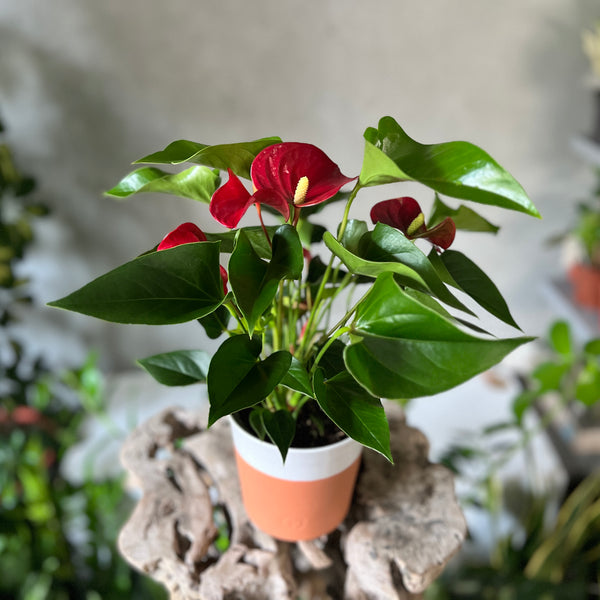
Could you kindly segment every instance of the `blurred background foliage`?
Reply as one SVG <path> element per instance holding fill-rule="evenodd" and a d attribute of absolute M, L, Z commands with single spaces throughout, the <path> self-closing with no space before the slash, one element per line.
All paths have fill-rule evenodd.
<path fill-rule="evenodd" d="M 161 599 L 167 597 L 163 589 L 129 567 L 120 557 L 116 549 L 118 531 L 132 508 L 133 500 L 127 495 L 121 477 L 97 481 L 93 475 L 93 462 L 91 458 L 81 483 L 74 483 L 62 471 L 65 454 L 81 439 L 81 425 L 85 419 L 107 420 L 102 377 L 93 354 L 79 367 L 55 373 L 47 367 L 43 356 L 32 356 L 13 328 L 24 316 L 26 307 L 36 302 L 28 293 L 28 281 L 19 276 L 19 267 L 35 237 L 35 220 L 48 214 L 48 206 L 36 199 L 34 179 L 18 170 L 7 143 L 0 145 L 0 322 L 2 331 L 0 349 L 0 600 L 138 599 Z"/>
<path fill-rule="evenodd" d="M 536 436 L 544 434 L 558 419 L 565 427 L 564 414 L 575 416 L 564 433 L 573 438 L 577 429 L 593 428 L 600 433 L 600 339 L 592 339 L 583 344 L 575 344 L 569 323 L 559 320 L 551 326 L 547 337 L 544 358 L 527 372 L 518 374 L 521 390 L 514 398 L 512 419 L 488 426 L 471 440 L 454 445 L 446 452 L 442 462 L 464 482 L 467 491 L 460 499 L 463 506 L 471 507 L 488 515 L 494 543 L 489 554 L 480 551 L 474 556 L 466 552 L 427 591 L 426 600 L 588 600 L 600 598 L 600 490 L 599 453 L 595 458 L 596 467 L 582 477 L 579 469 L 572 472 L 565 464 L 568 480 L 563 493 L 543 485 L 531 446 Z M 503 469 L 519 452 L 524 456 L 525 470 L 520 477 L 507 478 Z M 511 521 L 507 531 L 501 532 L 500 520 L 508 515 Z"/>

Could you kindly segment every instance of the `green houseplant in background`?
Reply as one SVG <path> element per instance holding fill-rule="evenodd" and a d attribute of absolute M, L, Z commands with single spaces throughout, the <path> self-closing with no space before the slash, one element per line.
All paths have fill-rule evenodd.
<path fill-rule="evenodd" d="M 529 372 L 519 372 L 518 376 L 522 389 L 513 399 L 512 419 L 488 426 L 468 442 L 463 441 L 449 448 L 442 462 L 460 476 L 468 490 L 461 502 L 491 516 L 491 531 L 500 529 L 493 525 L 502 516 L 511 515 L 514 520 L 509 532 L 496 535 L 490 556 L 463 559 L 453 570 L 446 571 L 427 593 L 427 600 L 483 600 L 490 599 L 519 600 L 523 598 L 557 600 L 583 600 L 600 597 L 600 553 L 597 546 L 600 535 L 600 477 L 597 472 L 597 462 L 587 471 L 570 472 L 566 463 L 568 480 L 566 492 L 557 509 L 557 490 L 548 486 L 534 457 L 531 443 L 540 435 L 544 435 L 564 409 L 582 408 L 590 412 L 600 407 L 600 339 L 593 339 L 580 346 L 575 345 L 568 322 L 556 321 L 550 328 L 543 360 L 534 365 Z M 508 479 L 504 468 L 520 453 L 525 460 L 526 477 L 521 480 Z M 540 402 L 550 395 L 553 400 L 552 408 L 540 409 Z M 574 436 L 565 419 L 560 418 L 561 428 Z"/>
<path fill-rule="evenodd" d="M 158 381 L 171 386 L 206 381 L 210 405 L 209 425 L 228 415 L 242 415 L 247 431 L 274 444 L 284 459 L 296 445 L 319 445 L 329 431 L 340 432 L 390 459 L 389 430 L 380 398 L 404 400 L 449 389 L 492 366 L 530 337 L 499 339 L 487 335 L 473 320 L 476 316 L 454 293 L 458 290 L 501 321 L 517 327 L 498 289 L 476 264 L 460 252 L 449 249 L 457 229 L 495 232 L 496 228 L 464 204 L 451 209 L 440 195 L 540 216 L 518 182 L 481 149 L 464 141 L 425 145 L 410 138 L 393 118 L 385 117 L 364 133 L 364 161 L 358 177 L 345 177 L 335 163 L 315 146 L 266 138 L 247 143 L 206 145 L 182 139 L 136 162 L 153 164 L 194 165 L 172 174 L 155 167 L 139 167 L 107 193 L 120 199 L 141 192 L 163 192 L 207 203 L 211 215 L 230 231 L 208 233 L 187 222 L 168 234 L 159 245 L 50 305 L 115 322 L 160 325 L 198 320 L 211 338 L 226 337 L 212 357 L 196 348 L 151 356 L 139 361 Z M 429 220 L 413 198 L 395 196 L 388 185 L 381 200 L 371 206 L 371 223 L 350 219 L 350 209 L 365 188 L 406 181 L 421 183 L 436 194 Z M 339 202 L 341 218 L 331 232 L 316 220 L 320 208 Z M 260 225 L 238 227 L 241 217 L 255 204 Z M 281 225 L 265 225 L 262 216 L 266 210 L 280 217 Z M 342 297 L 348 303 L 340 315 L 335 308 Z M 252 193 L 241 181 L 252 179 Z"/>
<path fill-rule="evenodd" d="M 81 440 L 80 428 L 84 419 L 101 414 L 103 410 L 103 390 L 101 376 L 92 354 L 80 367 L 57 373 L 49 368 L 43 356 L 33 355 L 26 342 L 17 336 L 13 328 L 23 317 L 22 307 L 34 304 L 27 281 L 20 276 L 19 267 L 35 237 L 34 221 L 48 213 L 48 208 L 36 198 L 34 180 L 18 170 L 7 143 L 0 145 L 0 323 L 3 331 L 0 340 L 0 599 L 5 600 L 92 600 L 98 598 L 165 598 L 163 591 L 151 581 L 130 569 L 116 551 L 116 536 L 131 507 L 131 501 L 126 495 L 120 478 L 97 481 L 86 475 L 82 483 L 73 483 L 63 471 L 63 459 L 70 448 Z"/>
<path fill-rule="evenodd" d="M 579 256 L 576 262 L 570 267 L 568 275 L 573 287 L 574 298 L 581 305 L 590 308 L 600 310 L 600 170 L 598 174 L 598 183 L 591 199 L 587 201 L 579 203 L 577 207 L 577 218 L 574 225 L 566 234 L 562 235 L 559 239 L 572 238 L 576 243 L 579 250 Z"/>

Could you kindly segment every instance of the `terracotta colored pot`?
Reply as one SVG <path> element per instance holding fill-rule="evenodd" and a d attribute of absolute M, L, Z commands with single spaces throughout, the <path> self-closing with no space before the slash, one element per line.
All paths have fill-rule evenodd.
<path fill-rule="evenodd" d="M 349 437 L 332 445 L 315 448 L 290 448 L 284 464 L 277 447 L 270 443 L 260 440 L 241 427 L 234 418 L 230 418 L 238 472 L 243 500 L 249 519 L 261 530 L 280 540 L 287 541 L 311 540 L 334 530 L 345 519 L 350 506 L 360 462 L 362 446 Z"/>
<path fill-rule="evenodd" d="M 590 266 L 582 264 L 577 264 L 570 268 L 568 275 L 573 287 L 573 295 L 576 302 L 583 306 L 593 308 L 600 308 L 600 269 Z"/>

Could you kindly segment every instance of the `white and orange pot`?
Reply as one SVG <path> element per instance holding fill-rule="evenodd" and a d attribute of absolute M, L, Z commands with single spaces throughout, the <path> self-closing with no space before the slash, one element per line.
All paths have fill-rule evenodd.
<path fill-rule="evenodd" d="M 230 417 L 237 466 L 243 500 L 249 519 L 261 530 L 282 541 L 310 540 L 335 530 L 347 515 L 351 502 L 360 462 L 362 446 L 350 438 L 326 446 L 314 448 L 290 448 L 284 463 L 277 447 L 269 442 L 262 441 L 244 429 L 234 418 Z"/>

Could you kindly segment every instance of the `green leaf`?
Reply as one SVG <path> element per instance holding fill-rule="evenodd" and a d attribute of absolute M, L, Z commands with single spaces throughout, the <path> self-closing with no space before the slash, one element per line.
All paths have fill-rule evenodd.
<path fill-rule="evenodd" d="M 487 232 L 495 234 L 500 228 L 494 225 L 482 217 L 470 208 L 464 205 L 460 205 L 457 209 L 453 209 L 442 202 L 442 201 L 436 193 L 434 203 L 428 225 L 429 229 L 442 221 L 447 217 L 451 217 L 455 224 L 457 229 L 462 230 L 476 232 Z"/>
<path fill-rule="evenodd" d="M 589 407 L 600 401 L 600 369 L 598 364 L 594 361 L 589 361 L 577 376 L 575 395 L 577 400 Z"/>
<path fill-rule="evenodd" d="M 600 339 L 593 339 L 586 343 L 584 347 L 584 353 L 589 354 L 595 356 L 600 356 Z"/>
<path fill-rule="evenodd" d="M 359 244 L 360 239 L 368 232 L 368 227 L 366 221 L 352 219 L 348 221 L 346 228 L 340 241 L 343 246 L 350 252 L 354 254 L 358 254 Z"/>
<path fill-rule="evenodd" d="M 175 195 L 200 201 L 205 203 L 209 203 L 213 194 L 219 186 L 220 180 L 218 172 L 206 167 L 192 167 L 176 174 L 172 174 L 153 167 L 143 167 L 128 174 L 114 187 L 104 194 L 118 198 L 125 198 L 137 193 L 146 192 L 157 192 Z"/>
<path fill-rule="evenodd" d="M 283 225 L 276 230 L 272 240 L 272 259 L 268 262 L 263 261 L 254 250 L 244 230 L 240 230 L 237 237 L 236 246 L 231 256 L 229 264 L 229 276 L 232 289 L 238 306 L 246 319 L 249 331 L 253 332 L 257 321 L 263 313 L 271 304 L 276 294 L 279 282 L 284 279 L 297 279 L 302 275 L 303 260 L 302 247 L 297 233 L 294 228 L 289 225 Z"/>
<path fill-rule="evenodd" d="M 262 229 L 260 226 L 243 227 L 244 232 L 256 254 L 261 258 L 267 259 L 271 259 L 271 247 L 268 242 Z M 224 253 L 231 253 L 234 249 L 238 230 L 229 230 L 229 231 L 218 233 L 205 233 L 208 241 L 217 241 L 221 242 L 220 251 Z M 279 226 L 268 226 L 266 228 L 271 240 Z"/>
<path fill-rule="evenodd" d="M 442 194 L 453 197 L 519 211 L 538 217 L 539 213 L 517 181 L 482 149 L 467 142 L 455 142 L 427 145 L 422 144 L 410 138 L 392 117 L 384 117 L 379 121 L 378 129 L 368 128 L 365 133 L 366 144 L 363 164 L 359 180 L 361 186 L 370 186 L 400 181 L 413 180 L 419 182 Z"/>
<path fill-rule="evenodd" d="M 560 390 L 562 379 L 570 369 L 571 365 L 568 363 L 560 363 L 546 362 L 537 366 L 532 373 L 532 378 L 538 382 L 539 386 L 535 391 L 537 394 L 541 394 L 551 390 L 556 391 Z"/>
<path fill-rule="evenodd" d="M 313 381 L 318 404 L 326 415 L 347 435 L 363 445 L 380 453 L 392 462 L 389 427 L 384 410 L 379 399 L 372 396 L 363 388 L 346 372 L 340 373 L 326 381 L 323 370 L 319 368 L 315 373 Z"/>
<path fill-rule="evenodd" d="M 193 350 L 183 351 L 184 350 L 158 354 L 136 361 L 142 367 L 160 383 L 169 386 L 183 386 L 206 381 L 210 360 L 210 355 L 206 352 L 199 350 Z"/>
<path fill-rule="evenodd" d="M 281 381 L 281 385 L 310 397 L 314 399 L 314 394 L 308 374 L 301 362 L 297 358 L 293 357 L 288 371 Z"/>
<path fill-rule="evenodd" d="M 249 423 L 257 437 L 261 440 L 264 440 L 266 436 L 266 431 L 263 418 L 264 413 L 268 412 L 268 410 L 261 406 L 256 406 L 251 409 L 249 416 Z"/>
<path fill-rule="evenodd" d="M 278 448 L 284 461 L 294 438 L 296 430 L 296 421 L 288 410 L 278 410 L 274 412 L 266 410 L 262 412 L 262 417 L 265 429 L 269 437 Z"/>
<path fill-rule="evenodd" d="M 448 291 L 431 262 L 423 252 L 399 230 L 383 223 L 377 223 L 373 231 L 362 237 L 360 241 L 360 256 L 368 260 L 388 264 L 393 261 L 406 265 L 419 274 L 433 294 L 440 300 L 453 307 L 472 315 L 473 313 Z"/>
<path fill-rule="evenodd" d="M 382 274 L 357 308 L 350 345 L 346 347 L 344 354 L 345 363 L 352 376 L 373 395 L 393 399 L 406 399 L 435 394 L 452 388 L 498 363 L 510 352 L 532 338 L 495 339 L 491 340 L 474 337 L 460 329 L 451 321 L 408 295 L 395 283 L 391 274 Z"/>
<path fill-rule="evenodd" d="M 222 343 L 212 358 L 207 377 L 207 383 L 210 406 L 208 422 L 209 426 L 222 417 L 253 406 L 266 398 L 289 370 L 292 355 L 286 351 L 275 352 L 263 360 L 260 359 L 262 345 L 259 338 L 250 338 L 244 334 L 229 338 Z"/>
<path fill-rule="evenodd" d="M 203 317 L 220 306 L 224 298 L 219 266 L 219 243 L 201 242 L 185 244 L 165 250 L 145 254 L 101 276 L 62 299 L 50 302 L 51 306 L 73 311 L 113 322 L 156 325 L 180 323 Z"/>
<path fill-rule="evenodd" d="M 424 291 L 430 291 L 427 285 L 420 275 L 410 267 L 398 262 L 378 262 L 366 260 L 355 255 L 347 250 L 327 231 L 322 238 L 325 244 L 333 254 L 341 260 L 351 273 L 375 278 L 381 274 L 386 272 L 390 272 L 394 273 L 401 284 L 410 287 Z"/>
<path fill-rule="evenodd" d="M 178 140 L 173 142 L 161 151 L 155 152 L 134 162 L 139 163 L 172 164 L 179 164 L 185 162 L 190 162 L 203 165 L 221 170 L 231 169 L 236 175 L 249 179 L 251 163 L 259 152 L 269 146 L 281 142 L 280 137 L 268 137 L 249 142 L 215 145 L 207 145 L 186 140 Z"/>
<path fill-rule="evenodd" d="M 210 339 L 216 339 L 221 336 L 222 333 L 227 330 L 230 314 L 226 306 L 221 305 L 213 312 L 197 320 L 202 326 Z"/>
<path fill-rule="evenodd" d="M 438 256 L 433 250 L 430 256 L 431 262 L 436 264 L 436 259 L 441 262 L 454 283 L 450 283 L 467 294 L 488 312 L 504 322 L 516 328 L 520 329 L 511 314 L 507 304 L 500 292 L 491 279 L 472 261 L 459 251 L 451 250 L 446 250 Z"/>
<path fill-rule="evenodd" d="M 568 323 L 564 321 L 556 321 L 551 327 L 549 335 L 551 345 L 556 352 L 564 356 L 570 356 L 573 351 L 571 338 L 570 327 Z"/>

